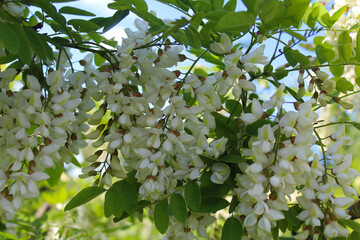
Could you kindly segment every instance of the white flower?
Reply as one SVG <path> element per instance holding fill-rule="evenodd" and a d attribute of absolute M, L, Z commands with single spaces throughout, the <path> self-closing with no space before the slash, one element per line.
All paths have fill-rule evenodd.
<path fill-rule="evenodd" d="M 40 92 L 41 88 L 41 87 L 38 81 L 34 76 L 30 75 L 28 75 L 26 81 L 27 86 L 31 89 L 37 92 Z"/>
<path fill-rule="evenodd" d="M 223 184 L 228 178 L 230 174 L 230 168 L 227 164 L 221 163 L 216 163 L 212 165 L 211 170 L 212 170 L 212 174 L 210 178 L 211 181 L 217 184 Z"/>
<path fill-rule="evenodd" d="M 294 236 L 295 239 L 298 240 L 306 240 L 308 238 L 309 234 L 309 230 L 305 230 L 300 233 Z"/>
<path fill-rule="evenodd" d="M 270 100 L 264 102 L 263 107 L 265 109 L 269 108 L 276 107 L 280 110 L 285 102 L 284 95 L 283 97 L 283 92 L 285 89 L 285 85 L 283 84 L 282 83 L 275 93 L 270 99 Z"/>
<path fill-rule="evenodd" d="M 264 112 L 260 102 L 255 98 L 252 103 L 251 109 L 251 113 L 246 113 L 242 114 L 241 118 L 246 124 L 250 124 L 260 119 L 261 119 L 262 116 Z"/>
<path fill-rule="evenodd" d="M 51 93 L 55 93 L 61 87 L 62 87 L 64 79 L 63 74 L 60 70 L 50 72 L 46 80 L 47 83 L 50 87 L 50 91 Z"/>
<path fill-rule="evenodd" d="M 216 42 L 215 43 L 211 43 L 210 46 L 211 50 L 219 54 L 223 54 L 228 53 L 230 52 L 232 48 L 232 44 L 231 40 L 228 36 L 227 34 L 223 33 L 221 35 L 220 43 Z"/>
<path fill-rule="evenodd" d="M 252 52 L 242 56 L 240 60 L 244 67 L 247 72 L 256 72 L 257 70 L 257 68 L 255 64 L 268 64 L 267 57 L 264 56 L 264 53 L 265 45 L 261 45 L 261 46 L 256 49 L 256 50 Z"/>

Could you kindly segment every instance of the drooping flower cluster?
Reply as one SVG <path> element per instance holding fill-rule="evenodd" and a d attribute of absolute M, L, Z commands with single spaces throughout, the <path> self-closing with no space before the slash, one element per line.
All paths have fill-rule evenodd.
<path fill-rule="evenodd" d="M 49 87 L 46 98 L 44 94 L 44 88 L 36 77 L 31 75 L 23 76 L 24 86 L 18 91 L 10 90 L 10 84 L 19 73 L 14 69 L 10 68 L 0 73 L 1 85 L 1 98 L 0 111 L 2 116 L 0 120 L 1 142 L 1 166 L 0 173 L 1 179 L 0 184 L 1 196 L 1 214 L 13 215 L 21 207 L 23 199 L 36 197 L 39 192 L 35 182 L 43 181 L 49 177 L 45 170 L 71 162 L 73 154 L 79 154 L 79 149 L 87 145 L 81 134 L 88 129 L 88 125 L 84 123 L 88 118 L 87 113 L 94 105 L 82 102 L 87 94 L 83 87 L 87 78 L 86 74 L 79 72 L 70 74 L 66 80 L 63 72 L 50 70 L 45 82 Z"/>

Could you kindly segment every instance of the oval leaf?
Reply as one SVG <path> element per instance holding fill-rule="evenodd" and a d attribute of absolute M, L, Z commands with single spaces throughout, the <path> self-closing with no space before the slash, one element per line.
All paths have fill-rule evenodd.
<path fill-rule="evenodd" d="M 110 188 L 106 193 L 105 197 L 104 208 L 105 216 L 108 217 L 112 214 L 116 217 L 121 217 L 123 213 L 124 209 L 124 203 L 123 203 L 121 195 L 122 195 L 122 191 L 121 182 L 116 182 L 118 183 L 113 184 Z"/>
<path fill-rule="evenodd" d="M 243 228 L 241 223 L 238 219 L 234 217 L 231 217 L 227 219 L 223 226 L 221 238 L 221 240 L 241 240 L 242 238 L 243 232 Z"/>
<path fill-rule="evenodd" d="M 226 108 L 231 115 L 237 117 L 239 117 L 241 115 L 242 111 L 242 107 L 240 103 L 236 100 L 232 99 L 228 99 L 230 100 L 227 100 L 225 104 Z"/>
<path fill-rule="evenodd" d="M 44 43 L 37 32 L 36 32 L 30 27 L 25 27 L 24 30 L 25 33 L 31 48 L 40 58 L 45 60 L 47 57 L 47 50 L 44 44 L 48 44 L 46 42 Z"/>
<path fill-rule="evenodd" d="M 204 198 L 201 203 L 201 208 L 200 206 L 199 212 L 208 213 L 215 213 L 220 210 L 226 208 L 229 204 L 229 202 L 222 198 L 214 197 L 207 197 L 209 198 Z"/>
<path fill-rule="evenodd" d="M 123 202 L 124 208 L 125 211 L 130 215 L 136 212 L 137 211 L 138 203 L 138 199 L 137 192 L 133 186 L 130 183 L 123 181 L 121 183 L 121 198 Z"/>
<path fill-rule="evenodd" d="M 67 211 L 82 205 L 88 202 L 101 194 L 106 191 L 104 188 L 99 187 L 95 186 L 90 186 L 92 187 L 88 187 L 82 190 L 70 200 L 70 202 L 66 205 L 64 210 Z"/>
<path fill-rule="evenodd" d="M 72 25 L 76 30 L 83 32 L 91 32 L 96 30 L 100 28 L 97 24 L 93 23 L 93 22 L 80 19 L 72 19 L 68 21 L 68 24 Z"/>
<path fill-rule="evenodd" d="M 219 20 L 214 27 L 215 30 L 222 32 L 228 31 L 237 32 L 242 32 L 244 33 L 248 31 L 253 24 L 254 24 L 255 20 L 254 16 L 250 13 L 248 12 L 243 11 L 239 12 L 230 12 L 221 18 Z"/>
<path fill-rule="evenodd" d="M 66 6 L 59 9 L 59 13 L 75 15 L 86 16 L 96 16 L 96 15 L 90 12 L 80 9 L 73 7 Z"/>
<path fill-rule="evenodd" d="M 115 26 L 129 14 L 129 10 L 118 10 L 113 16 L 107 20 L 103 30 L 103 33 L 107 32 L 109 30 Z"/>
<path fill-rule="evenodd" d="M 18 53 L 18 52 L 20 48 L 20 42 L 17 35 L 10 25 L 4 22 L 0 22 L 0 45 L 1 43 L 3 47 L 11 51 L 15 54 Z"/>
<path fill-rule="evenodd" d="M 202 198 L 200 188 L 196 182 L 190 182 L 186 184 L 184 190 L 185 195 L 185 199 L 187 204 L 192 210 L 196 211 L 200 209 Z"/>
<path fill-rule="evenodd" d="M 318 58 L 319 63 L 321 64 L 326 62 L 330 62 L 335 56 L 335 54 L 333 50 L 329 49 L 326 48 L 321 45 L 317 45 L 315 50 Z"/>
<path fill-rule="evenodd" d="M 168 204 L 167 199 L 166 199 L 159 201 L 155 207 L 154 212 L 154 219 L 155 225 L 158 230 L 161 234 L 164 234 L 166 231 L 168 227 L 169 223 Z"/>
<path fill-rule="evenodd" d="M 346 62 L 350 60 L 351 56 L 352 49 L 351 48 L 351 39 L 348 31 L 344 31 L 340 33 L 338 37 L 338 52 L 341 59 Z"/>
<path fill-rule="evenodd" d="M 187 210 L 185 201 L 183 197 L 179 194 L 175 194 L 171 197 L 170 202 L 170 209 L 176 219 L 181 223 L 185 223 L 187 215 Z"/>

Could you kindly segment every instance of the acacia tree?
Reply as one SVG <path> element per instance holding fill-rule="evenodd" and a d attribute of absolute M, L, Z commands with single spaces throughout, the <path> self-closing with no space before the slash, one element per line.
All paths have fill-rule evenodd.
<path fill-rule="evenodd" d="M 217 220 L 215 213 L 223 209 L 229 213 L 222 229 L 222 239 L 278 239 L 281 232 L 291 231 L 294 239 L 355 239 L 359 238 L 360 228 L 345 208 L 353 204 L 359 193 L 350 185 L 358 172 L 351 168 L 353 154 L 345 154 L 343 147 L 352 144 L 352 139 L 345 135 L 345 124 L 360 128 L 357 122 L 335 122 L 319 118 L 319 111 L 330 104 L 337 105 L 339 110 L 349 110 L 355 106 L 344 98 L 356 93 L 353 83 L 343 76 L 345 66 L 359 66 L 360 54 L 359 25 L 354 23 L 358 6 L 351 1 L 346 5 L 335 4 L 330 15 L 324 3 L 312 3 L 308 0 L 242 0 L 247 11 L 236 11 L 237 1 L 159 0 L 183 14 L 182 19 L 163 20 L 148 10 L 145 0 L 121 0 L 109 4 L 109 8 L 117 10 L 113 16 L 66 20 L 63 14 L 94 17 L 90 12 L 72 7 L 56 8 L 56 3 L 72 0 L 2 1 L 0 3 L 0 63 L 4 64 L 0 73 L 1 150 L 0 175 L 0 215 L 6 220 L 11 219 L 21 207 L 23 200 L 38 197 L 40 182 L 46 180 L 56 184 L 66 163 L 81 167 L 83 174 L 78 177 L 93 179 L 93 185 L 84 189 L 71 199 L 65 208 L 67 212 L 105 193 L 104 216 L 118 222 L 146 209 L 164 239 L 192 239 L 207 236 L 206 227 Z M 104 38 L 102 34 L 118 24 L 130 11 L 140 17 L 135 22 L 136 30 L 126 29 L 127 37 L 120 43 Z M 81 166 L 74 156 L 89 143 L 97 150 Z M 80 50 L 86 54 L 79 67 L 73 66 L 72 50 Z M 271 57 L 264 55 L 264 49 L 268 38 L 276 41 Z M 201 59 L 215 66 L 216 71 L 206 71 L 196 66 Z M 319 129 L 336 124 L 337 131 L 322 137 Z M 301 44 L 314 52 L 308 56 L 293 47 Z M 188 69 L 177 68 L 177 64 L 184 61 L 190 62 Z M 16 90 L 12 84 L 19 79 L 22 87 Z M 274 61 L 281 59 L 283 65 L 274 68 Z M 334 188 L 341 188 L 341 196 L 334 195 Z M 252 38 L 248 47 L 243 44 L 246 38 Z M 319 36 L 326 29 L 329 37 Z M 48 25 L 49 32 L 43 32 L 44 25 Z M 306 43 L 314 35 L 313 44 Z M 347 227 L 354 230 L 350 236 Z M 344 25 L 345 19 L 352 24 Z M 31 6 L 35 13 L 28 11 Z"/>

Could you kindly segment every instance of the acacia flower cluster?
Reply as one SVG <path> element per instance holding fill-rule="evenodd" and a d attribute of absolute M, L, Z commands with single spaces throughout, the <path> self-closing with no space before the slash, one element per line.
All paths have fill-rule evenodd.
<path fill-rule="evenodd" d="M 294 239 L 308 239 L 309 235 L 317 236 L 323 227 L 326 239 L 347 236 L 350 232 L 336 221 L 350 217 L 344 209 L 353 202 L 358 193 L 351 185 L 354 177 L 360 174 L 351 167 L 352 155 L 343 153 L 344 146 L 352 144 L 352 140 L 345 135 L 345 125 L 341 125 L 330 137 L 333 143 L 326 148 L 314 126 L 319 123 L 319 115 L 313 110 L 317 106 L 326 106 L 329 101 L 327 93 L 335 89 L 336 83 L 325 72 L 315 68 L 305 89 L 304 69 L 299 71 L 299 91 L 293 109 L 285 99 L 288 86 L 278 83 L 272 96 L 264 101 L 255 82 L 265 65 L 271 63 L 264 54 L 265 45 L 260 45 L 249 53 L 234 45 L 228 35 L 223 33 L 203 54 L 211 50 L 224 62 L 224 68 L 205 76 L 196 75 L 192 70 L 198 60 L 185 72 L 176 69 L 177 64 L 185 60 L 184 47 L 167 40 L 162 44 L 153 44 L 157 39 L 149 33 L 149 26 L 147 22 L 138 19 L 134 22 L 137 30 L 125 29 L 127 35 L 102 68 L 95 68 L 92 63 L 93 55 L 89 53 L 80 63 L 84 69 L 80 71 L 69 70 L 70 51 L 56 53 L 56 60 L 48 61 L 45 76 L 30 74 L 23 69 L 8 68 L 0 73 L 0 204 L 0 216 L 11 217 L 19 210 L 24 200 L 38 196 L 38 183 L 51 177 L 45 172 L 49 169 L 69 164 L 86 144 L 86 138 L 97 151 L 85 159 L 89 166 L 82 168 L 81 178 L 96 177 L 94 185 L 109 189 L 115 180 L 123 180 L 133 175 L 138 185 L 138 200 L 149 202 L 149 216 L 155 216 L 154 204 L 175 194 L 186 197 L 184 186 L 189 182 L 194 182 L 200 186 L 203 175 L 209 174 L 210 184 L 224 185 L 230 181 L 233 185 L 233 198 L 238 199 L 232 213 L 244 226 L 243 239 L 272 239 L 272 230 L 284 219 L 291 200 L 301 209 L 296 216 L 303 226 Z M 216 221 L 216 217 L 205 211 L 199 211 L 186 207 L 186 220 L 180 223 L 175 216 L 170 216 L 170 225 L 164 236 L 163 240 L 207 238 L 206 227 Z M 236 141 L 216 131 L 228 123 L 219 121 L 219 115 L 237 124 Z M 239 103 L 242 112 L 235 117 L 233 112 L 225 113 L 223 103 L 228 98 Z M 23 10 L 21 6 L 9 3 L 3 8 L 13 16 L 19 16 Z M 10 84 L 20 77 L 23 85 L 20 90 L 14 90 Z M 334 101 L 346 109 L 352 108 L 352 104 L 333 97 Z M 236 152 L 239 159 L 228 162 L 223 159 L 230 153 Z M 337 197 L 334 193 L 335 186 L 341 188 L 345 196 Z M 306 92 L 313 94 L 312 98 L 306 101 L 301 99 Z M 328 162 L 333 162 L 335 167 L 328 168 Z M 255 128 L 255 132 L 247 131 Z"/>

